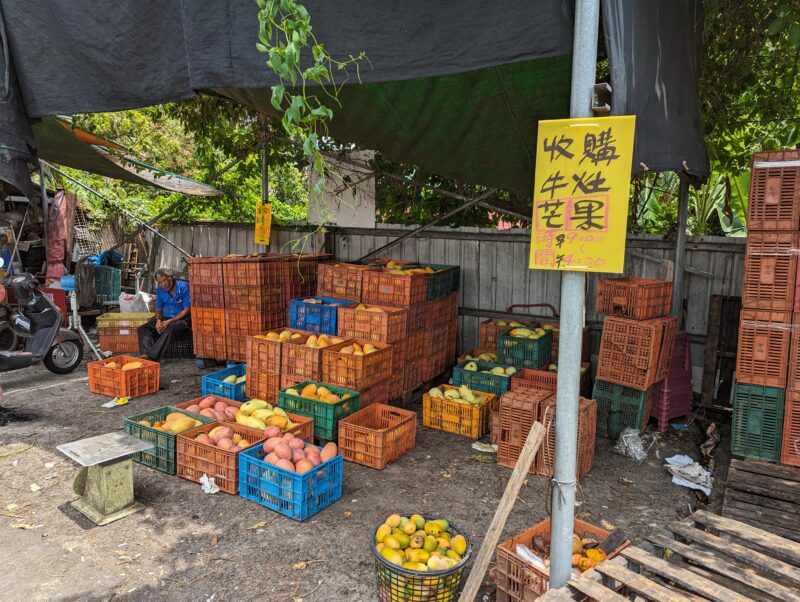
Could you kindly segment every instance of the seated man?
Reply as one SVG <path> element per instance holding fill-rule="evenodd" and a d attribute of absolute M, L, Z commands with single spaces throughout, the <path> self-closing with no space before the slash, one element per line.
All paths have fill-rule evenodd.
<path fill-rule="evenodd" d="M 142 358 L 158 361 L 175 337 L 191 327 L 190 319 L 190 294 L 189 285 L 184 281 L 176 279 L 170 270 L 161 267 L 155 273 L 156 286 L 155 317 L 138 328 L 139 350 Z"/>

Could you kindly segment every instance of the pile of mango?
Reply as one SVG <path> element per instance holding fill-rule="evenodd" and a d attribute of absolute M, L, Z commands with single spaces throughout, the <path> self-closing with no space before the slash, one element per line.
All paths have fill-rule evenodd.
<path fill-rule="evenodd" d="M 329 389 L 323 385 L 317 385 L 313 383 L 309 383 L 300 391 L 293 387 L 285 390 L 285 394 L 294 396 L 327 403 L 336 403 L 350 398 L 351 396 L 348 392 L 340 396 L 336 395 Z"/>
<path fill-rule="evenodd" d="M 516 373 L 517 369 L 512 366 L 502 367 L 504 366 L 496 366 L 488 370 L 478 370 L 478 364 L 474 361 L 470 361 L 463 366 L 463 369 L 467 371 L 478 372 L 509 377 Z"/>
<path fill-rule="evenodd" d="M 296 437 L 289 432 L 281 436 L 270 437 L 263 443 L 263 449 L 266 454 L 264 458 L 265 462 L 291 472 L 296 472 L 301 474 L 313 469 L 322 463 L 332 459 L 338 454 L 337 443 L 329 442 L 321 449 L 313 445 L 307 444 L 301 439 Z"/>
<path fill-rule="evenodd" d="M 513 337 L 526 339 L 537 340 L 547 335 L 547 329 L 543 328 L 539 328 L 531 329 L 523 327 L 517 327 L 509 331 L 509 335 Z"/>
<path fill-rule="evenodd" d="M 325 305 L 331 307 L 338 307 L 341 303 L 335 302 L 328 303 L 320 299 L 314 298 L 309 298 L 303 299 L 303 303 L 312 304 Z"/>
<path fill-rule="evenodd" d="M 450 527 L 448 521 L 443 519 L 427 520 L 419 514 L 414 514 L 407 518 L 393 513 L 375 532 L 376 551 L 388 562 L 412 571 L 423 572 L 446 570 L 460 563 L 468 547 L 466 538 L 460 534 L 453 536 L 448 532 Z"/>
<path fill-rule="evenodd" d="M 362 311 L 366 311 L 374 313 L 386 313 L 386 310 L 379 306 L 368 306 L 363 303 L 359 303 L 358 305 L 353 308 L 353 309 Z"/>
<path fill-rule="evenodd" d="M 460 385 L 462 386 L 442 389 L 438 387 L 434 387 L 429 390 L 428 395 L 432 398 L 436 398 L 443 399 L 457 403 L 479 407 L 485 404 L 488 400 L 488 398 L 472 391 L 467 385 Z"/>
<path fill-rule="evenodd" d="M 197 404 L 193 404 L 186 408 L 186 411 L 212 418 L 218 421 L 223 422 L 227 421 L 231 422 L 235 420 L 235 416 L 239 406 L 234 405 L 223 399 L 208 395 L 200 400 Z"/>
<path fill-rule="evenodd" d="M 235 421 L 239 424 L 255 429 L 264 430 L 270 427 L 275 427 L 283 431 L 294 428 L 296 424 L 291 422 L 285 411 L 281 407 L 274 406 L 263 400 L 257 399 L 252 399 L 243 403 L 234 416 Z"/>
<path fill-rule="evenodd" d="M 203 423 L 196 419 L 179 412 L 172 412 L 162 421 L 157 420 L 152 422 L 143 419 L 137 422 L 142 425 L 153 428 L 158 431 L 173 434 L 178 434 L 191 429 L 202 425 Z"/>
<path fill-rule="evenodd" d="M 470 354 L 466 354 L 463 359 L 470 360 L 474 360 L 486 362 L 490 363 L 494 363 L 497 361 L 498 357 L 497 353 L 491 352 L 485 352 L 478 355 L 474 356 Z"/>
<path fill-rule="evenodd" d="M 284 330 L 279 333 L 273 330 L 262 335 L 254 335 L 253 338 L 267 340 L 275 342 L 284 342 L 290 340 L 300 339 L 303 335 L 299 333 L 294 333 L 290 330 Z"/>
<path fill-rule="evenodd" d="M 119 369 L 123 371 L 127 371 L 143 367 L 144 365 L 142 361 L 137 361 L 122 363 L 116 361 L 112 361 L 102 365 L 104 367 L 114 369 Z"/>
<path fill-rule="evenodd" d="M 309 336 L 305 343 L 305 347 L 322 349 L 334 345 L 344 342 L 343 339 L 337 337 L 329 336 L 325 334 L 318 335 L 320 336 L 314 335 Z"/>
<path fill-rule="evenodd" d="M 354 342 L 338 350 L 338 353 L 349 355 L 360 356 L 368 355 L 377 351 L 379 349 L 370 343 L 359 344 L 359 343 Z"/>
<path fill-rule="evenodd" d="M 199 443 L 217 448 L 224 451 L 229 451 L 236 452 L 249 447 L 251 443 L 235 432 L 230 427 L 222 426 L 218 426 L 206 433 L 201 433 L 195 436 L 194 440 Z"/>

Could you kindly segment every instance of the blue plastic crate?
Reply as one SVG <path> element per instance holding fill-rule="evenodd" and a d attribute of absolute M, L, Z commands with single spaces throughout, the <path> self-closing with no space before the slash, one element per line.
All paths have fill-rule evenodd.
<path fill-rule="evenodd" d="M 255 502 L 295 520 L 303 521 L 330 505 L 342 496 L 343 458 L 341 454 L 302 474 L 298 474 L 264 462 L 265 453 L 261 444 L 239 452 L 239 493 L 241 497 Z"/>
<path fill-rule="evenodd" d="M 202 387 L 202 395 L 213 395 L 230 399 L 241 402 L 246 401 L 247 397 L 245 391 L 246 383 L 231 384 L 223 382 L 225 378 L 231 375 L 236 375 L 238 378 L 246 375 L 246 364 L 238 364 L 231 367 L 220 370 L 203 376 L 201 381 Z"/>
<path fill-rule="evenodd" d="M 497 367 L 508 368 L 508 366 L 492 363 L 474 360 L 470 360 L 462 363 L 453 369 L 452 384 L 458 386 L 463 384 L 467 385 L 472 389 L 495 394 L 499 398 L 510 389 L 511 376 L 490 374 L 483 372 L 485 370 L 490 370 Z M 477 366 L 477 371 L 464 370 L 464 367 L 470 363 L 475 363 Z"/>
<path fill-rule="evenodd" d="M 349 307 L 356 305 L 351 301 L 344 300 L 321 296 L 297 298 L 290 301 L 290 327 L 296 329 L 319 334 L 337 335 L 337 308 L 341 306 Z M 303 301 L 310 298 L 321 300 L 322 304 L 307 303 Z"/>

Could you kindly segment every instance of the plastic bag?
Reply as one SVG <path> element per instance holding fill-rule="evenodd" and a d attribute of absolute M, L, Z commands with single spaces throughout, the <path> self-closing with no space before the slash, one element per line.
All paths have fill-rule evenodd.
<path fill-rule="evenodd" d="M 134 295 L 126 293 L 122 293 L 119 297 L 120 313 L 150 313 L 150 308 L 153 302 L 153 296 L 147 293 L 141 291 Z"/>
<path fill-rule="evenodd" d="M 646 434 L 640 435 L 638 429 L 630 428 L 626 428 L 620 435 L 618 441 L 614 447 L 614 451 L 627 456 L 639 462 L 645 460 L 651 447 L 655 444 L 655 440 L 650 436 Z M 655 454 L 659 456 L 657 449 Z"/>

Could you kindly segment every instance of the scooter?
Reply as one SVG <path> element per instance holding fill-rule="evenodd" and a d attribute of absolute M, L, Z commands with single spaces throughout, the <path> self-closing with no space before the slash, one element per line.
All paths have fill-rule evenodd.
<path fill-rule="evenodd" d="M 0 285 L 0 303 L 5 299 L 7 287 L 13 290 L 19 304 L 19 311 L 10 315 L 9 322 L 17 335 L 25 339 L 24 348 L 20 351 L 0 351 L 0 372 L 16 370 L 32 366 L 42 361 L 47 369 L 56 374 L 66 374 L 71 372 L 82 363 L 84 349 L 79 334 L 61 326 L 63 319 L 56 305 L 39 291 L 39 283 L 30 273 L 8 276 Z"/>

